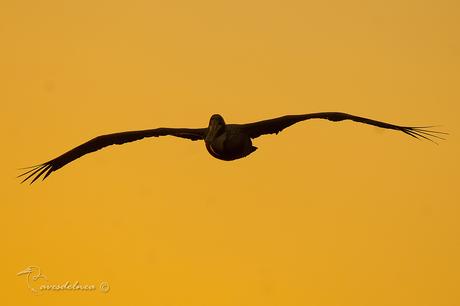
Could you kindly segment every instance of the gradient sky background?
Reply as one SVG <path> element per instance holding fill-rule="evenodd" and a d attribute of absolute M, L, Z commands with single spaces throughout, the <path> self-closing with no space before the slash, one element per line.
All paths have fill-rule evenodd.
<path fill-rule="evenodd" d="M 0 1 L 0 87 L 2 143 L 1 169 L 1 259 L 0 298 L 5 305 L 239 305 L 405 305 L 460 305 L 460 212 L 459 189 L 460 3 L 440 0 L 330 1 L 12 1 Z M 217 161 L 207 153 L 203 143 L 166 137 L 107 148 L 78 160 L 51 175 L 45 182 L 19 185 L 17 168 L 44 162 L 99 134 L 158 127 L 204 127 L 213 113 L 221 113 L 228 122 L 243 123 L 282 115 L 320 111 L 342 111 L 402 125 L 442 124 L 438 129 L 451 133 L 439 146 L 394 132 L 350 122 L 308 121 L 254 142 L 260 149 L 250 157 L 232 162 Z M 60 284 L 70 280 L 92 285 L 107 280 L 110 292 L 45 292 L 38 296 L 28 290 L 25 277 L 15 274 L 30 265 L 37 265 L 48 278 L 35 284 Z"/>

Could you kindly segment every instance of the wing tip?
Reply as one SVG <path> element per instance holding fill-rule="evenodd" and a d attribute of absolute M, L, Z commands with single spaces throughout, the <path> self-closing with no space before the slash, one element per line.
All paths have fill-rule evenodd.
<path fill-rule="evenodd" d="M 449 135 L 449 133 L 434 130 L 430 129 L 436 126 L 424 126 L 422 127 L 403 127 L 402 130 L 405 133 L 419 140 L 425 139 L 430 141 L 438 145 L 440 144 L 434 140 L 445 140 L 447 139 L 441 136 L 442 135 Z"/>
<path fill-rule="evenodd" d="M 45 174 L 42 180 L 42 181 L 48 176 L 55 170 L 52 164 L 53 163 L 48 162 L 46 163 L 45 163 L 29 167 L 21 168 L 19 169 L 31 169 L 17 176 L 16 178 L 20 178 L 24 176 L 27 176 L 19 183 L 21 184 L 31 179 L 29 183 L 30 186 L 32 184 L 44 174 Z"/>

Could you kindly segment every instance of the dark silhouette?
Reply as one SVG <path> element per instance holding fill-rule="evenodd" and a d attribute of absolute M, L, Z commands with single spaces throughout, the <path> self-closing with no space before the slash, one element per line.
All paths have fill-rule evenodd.
<path fill-rule="evenodd" d="M 245 124 L 226 124 L 222 116 L 217 114 L 211 116 L 208 127 L 195 129 L 185 128 L 162 128 L 116 133 L 99 136 L 45 163 L 24 169 L 31 169 L 17 177 L 21 177 L 29 174 L 21 183 L 33 177 L 31 184 L 44 174 L 43 180 L 54 171 L 84 155 L 114 144 L 121 144 L 138 140 L 148 137 L 173 136 L 194 140 L 204 140 L 208 152 L 217 159 L 228 161 L 244 157 L 254 152 L 257 148 L 253 146 L 251 140 L 265 134 L 277 134 L 287 127 L 304 120 L 317 118 L 333 121 L 351 120 L 383 128 L 401 131 L 415 138 L 434 141 L 430 138 L 444 139 L 439 135 L 445 133 L 426 129 L 432 127 L 416 127 L 400 126 L 339 112 L 323 112 L 299 115 L 288 115 L 272 119 Z"/>

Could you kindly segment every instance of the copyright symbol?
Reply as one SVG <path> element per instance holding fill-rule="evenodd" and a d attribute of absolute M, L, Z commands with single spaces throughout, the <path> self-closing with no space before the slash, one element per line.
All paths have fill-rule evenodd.
<path fill-rule="evenodd" d="M 109 286 L 108 282 L 101 282 L 99 286 L 100 291 L 104 293 L 106 293 L 110 290 L 110 286 Z"/>

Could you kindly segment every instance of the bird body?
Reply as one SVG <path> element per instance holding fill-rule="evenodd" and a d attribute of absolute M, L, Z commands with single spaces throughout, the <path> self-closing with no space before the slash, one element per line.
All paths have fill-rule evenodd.
<path fill-rule="evenodd" d="M 160 128 L 109 134 L 96 137 L 49 161 L 32 167 L 18 177 L 26 176 L 22 183 L 32 177 L 31 184 L 43 175 L 43 180 L 53 172 L 76 159 L 110 145 L 127 143 L 149 137 L 172 136 L 194 140 L 204 140 L 206 148 L 211 156 L 221 160 L 228 161 L 239 159 L 245 157 L 254 152 L 258 148 L 252 145 L 252 139 L 268 134 L 277 134 L 286 128 L 298 122 L 310 119 L 325 119 L 332 121 L 350 120 L 375 126 L 382 128 L 400 131 L 417 139 L 425 139 L 433 141 L 432 138 L 444 139 L 439 135 L 447 133 L 430 130 L 426 127 L 400 126 L 340 112 L 323 112 L 298 115 L 288 115 L 276 118 L 244 124 L 226 124 L 222 116 L 217 114 L 212 115 L 207 128 Z"/>
<path fill-rule="evenodd" d="M 253 146 L 250 136 L 243 132 L 239 126 L 234 124 L 226 124 L 223 118 L 219 115 L 213 115 L 210 120 L 207 134 L 205 140 L 205 145 L 209 153 L 215 158 L 226 161 L 230 161 L 244 157 L 255 151 L 257 148 Z"/>
<path fill-rule="evenodd" d="M 253 146 L 250 138 L 243 134 L 239 133 L 235 133 L 231 129 L 227 129 L 230 130 L 221 134 L 211 141 L 205 141 L 206 148 L 211 155 L 216 158 L 221 160 L 228 161 L 239 159 L 244 157 L 254 152 L 257 148 Z"/>

